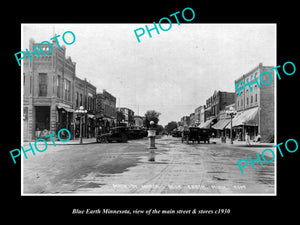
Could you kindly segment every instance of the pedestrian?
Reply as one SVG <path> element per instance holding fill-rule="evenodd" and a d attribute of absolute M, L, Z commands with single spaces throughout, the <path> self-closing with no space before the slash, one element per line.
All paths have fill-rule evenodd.
<path fill-rule="evenodd" d="M 251 145 L 250 142 L 250 137 L 247 131 L 246 135 L 245 139 L 246 137 L 246 143 L 247 145 Z"/>

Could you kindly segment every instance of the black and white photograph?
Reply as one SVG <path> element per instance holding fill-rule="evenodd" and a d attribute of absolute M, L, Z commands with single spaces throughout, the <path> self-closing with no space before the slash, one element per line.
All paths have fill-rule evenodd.
<path fill-rule="evenodd" d="M 282 220 L 296 221 L 299 209 L 297 205 L 298 199 L 299 132 L 298 105 L 299 88 L 297 48 L 297 2 L 214 2 L 182 1 L 166 4 L 151 2 L 140 2 L 134 5 L 127 2 L 73 2 L 32 2 L 7 4 L 2 15 L 3 76 L 2 99 L 3 166 L 3 213 L 5 221 L 25 223 L 111 223 L 118 222 L 131 224 L 136 219 L 149 222 L 172 224 L 173 220 L 188 223 L 226 223 L 249 221 L 259 224 Z"/>
<path fill-rule="evenodd" d="M 22 137 L 25 153 L 22 159 L 22 195 L 276 195 L 276 161 L 274 152 L 262 150 L 273 148 L 275 135 L 276 97 L 275 79 L 276 53 L 276 24 L 172 24 L 170 30 L 162 31 L 169 24 L 128 24 L 22 24 L 22 48 L 28 53 L 20 62 L 22 66 Z M 138 43 L 136 29 L 147 30 Z"/>

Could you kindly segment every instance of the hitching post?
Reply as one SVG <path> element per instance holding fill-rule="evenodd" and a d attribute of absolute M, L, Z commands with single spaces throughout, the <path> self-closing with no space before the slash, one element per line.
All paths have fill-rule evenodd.
<path fill-rule="evenodd" d="M 154 121 L 150 121 L 150 126 L 148 132 L 148 136 L 150 140 L 149 154 L 149 158 L 148 161 L 155 161 L 155 154 L 154 149 L 156 149 L 155 144 L 155 133 L 156 131 L 154 127 Z"/>

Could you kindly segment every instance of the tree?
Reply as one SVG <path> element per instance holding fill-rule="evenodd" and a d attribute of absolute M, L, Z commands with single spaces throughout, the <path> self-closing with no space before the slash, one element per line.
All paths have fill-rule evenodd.
<path fill-rule="evenodd" d="M 155 125 L 156 126 L 157 126 L 159 119 L 159 115 L 160 117 L 161 113 L 157 112 L 154 110 L 148 110 L 145 114 L 145 118 L 144 123 L 145 127 L 149 128 L 150 125 L 150 121 L 153 121 Z"/>
<path fill-rule="evenodd" d="M 162 125 L 158 124 L 156 130 L 159 134 L 160 133 L 164 130 L 164 127 Z"/>
<path fill-rule="evenodd" d="M 177 122 L 173 121 L 169 122 L 165 127 L 166 131 L 170 133 L 173 129 L 177 128 Z"/>

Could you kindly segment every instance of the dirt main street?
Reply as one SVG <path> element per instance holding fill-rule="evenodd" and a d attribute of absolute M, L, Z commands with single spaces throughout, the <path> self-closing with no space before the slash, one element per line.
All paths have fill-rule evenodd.
<path fill-rule="evenodd" d="M 23 194 L 76 194 L 80 195 L 91 194 L 132 194 L 136 195 L 143 194 L 274 194 L 274 162 L 261 165 L 257 161 L 253 170 L 250 164 L 244 170 L 244 175 L 240 171 L 236 161 L 250 157 L 255 161 L 256 157 L 255 153 L 264 151 L 265 147 L 251 147 L 222 144 L 191 144 L 181 143 L 179 138 L 164 136 L 156 140 L 155 162 L 148 162 L 148 138 L 121 143 L 76 145 L 65 145 L 49 146 L 47 150 L 34 156 L 30 155 L 27 159 L 23 158 Z M 266 156 L 266 160 L 272 159 Z"/>

